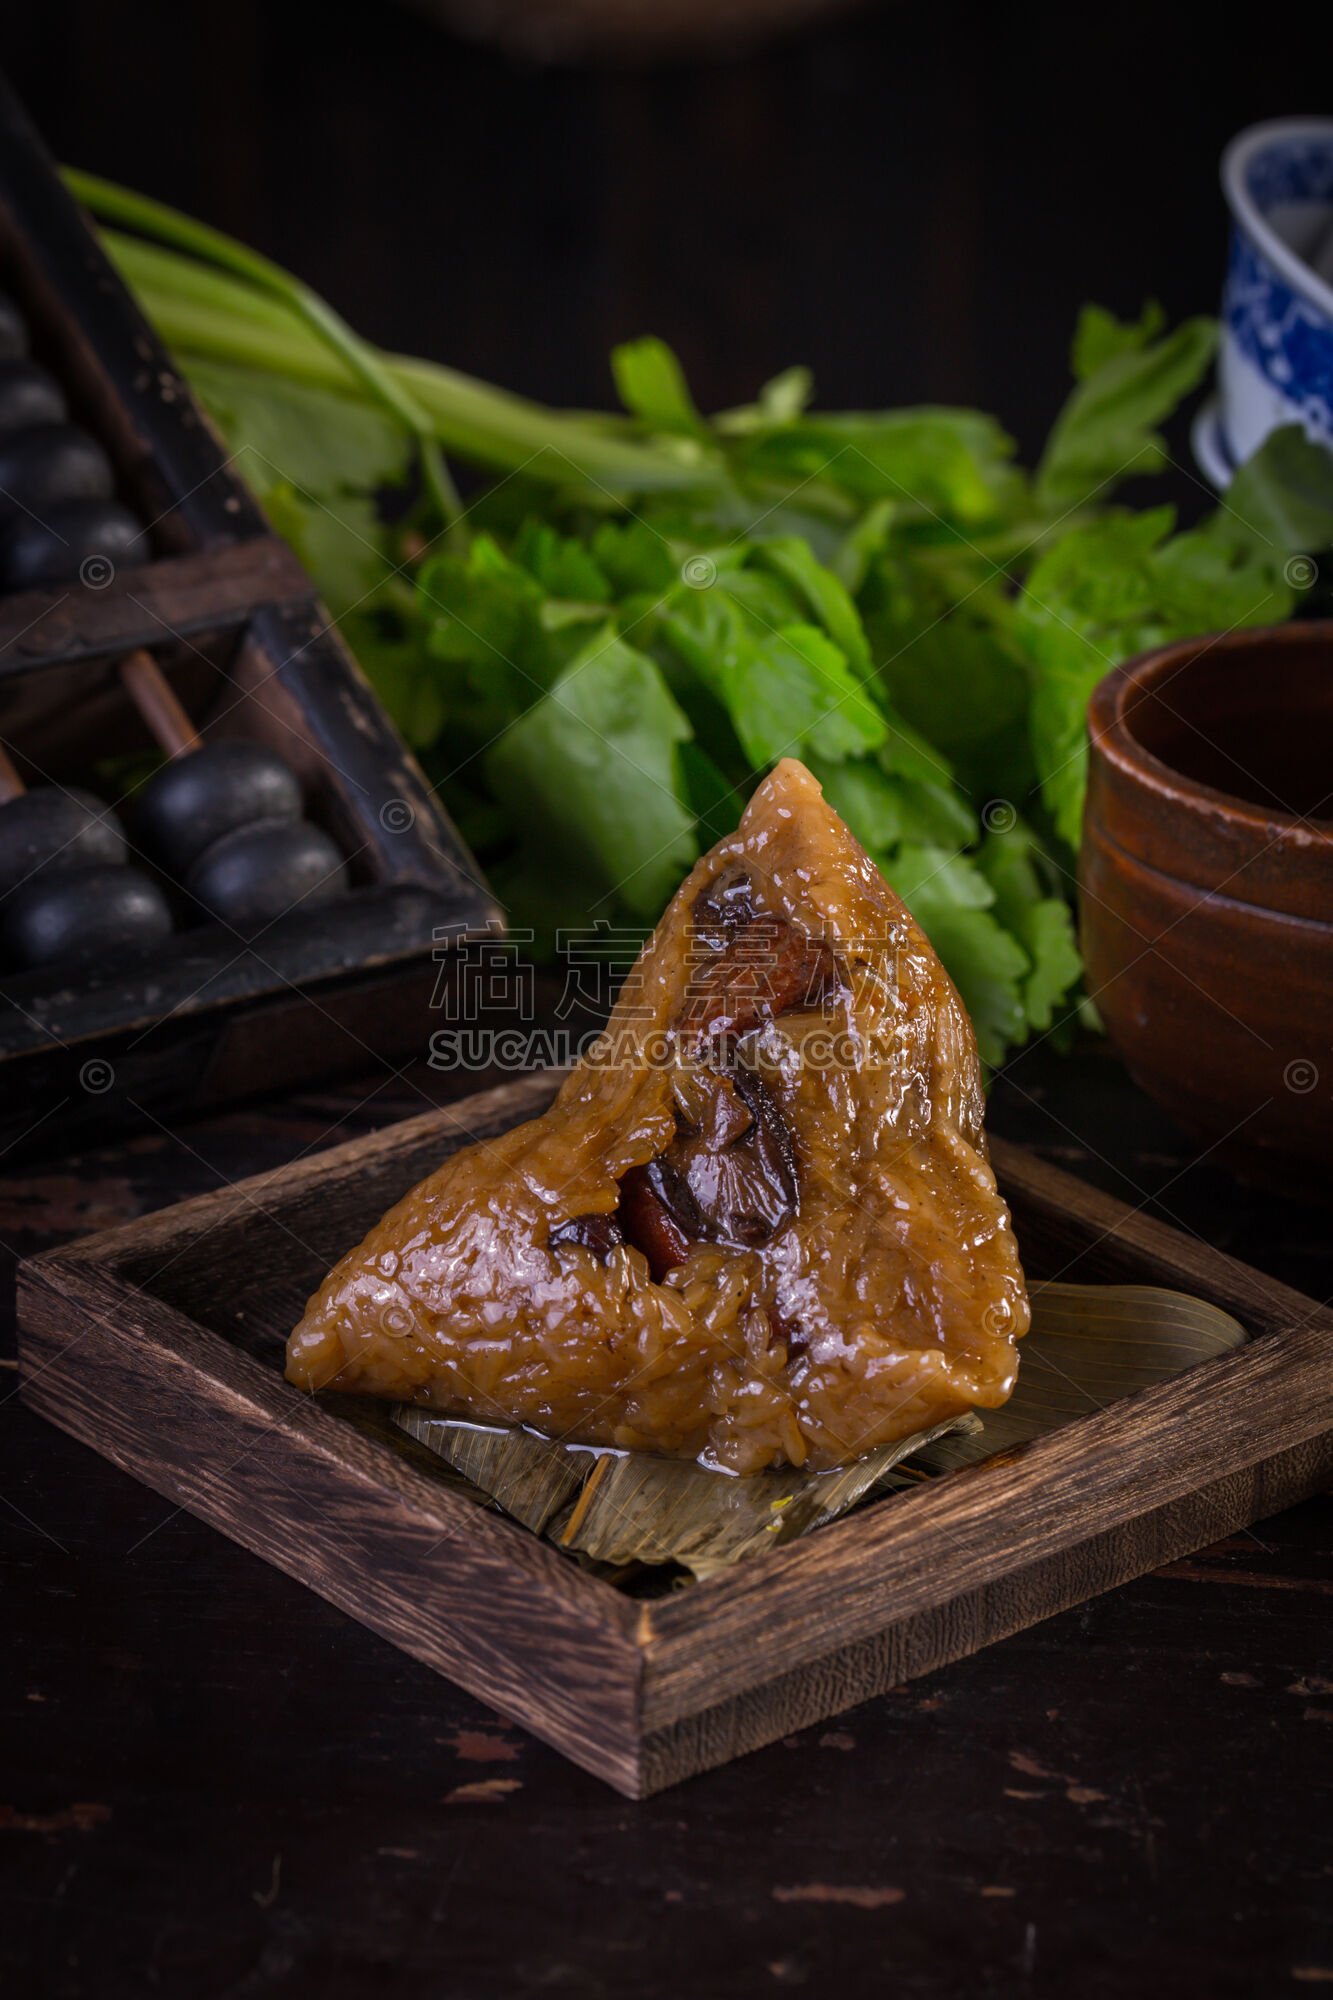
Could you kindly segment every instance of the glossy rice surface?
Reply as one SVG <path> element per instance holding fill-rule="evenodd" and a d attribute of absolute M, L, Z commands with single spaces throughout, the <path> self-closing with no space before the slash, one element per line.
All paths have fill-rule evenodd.
<path fill-rule="evenodd" d="M 694 866 L 628 980 L 596 1052 L 571 1072 L 544 1116 L 455 1153 L 388 1213 L 327 1277 L 288 1342 L 287 1373 L 296 1384 L 416 1402 L 491 1424 L 526 1424 L 554 1438 L 683 1455 L 741 1474 L 778 1464 L 831 1468 L 971 1407 L 996 1407 L 1011 1393 L 1029 1305 L 1010 1221 L 986 1158 L 980 1073 L 973 1034 L 959 997 L 921 931 L 800 764 L 784 760 L 754 795 L 737 832 Z M 795 995 L 795 963 L 810 989 Z"/>

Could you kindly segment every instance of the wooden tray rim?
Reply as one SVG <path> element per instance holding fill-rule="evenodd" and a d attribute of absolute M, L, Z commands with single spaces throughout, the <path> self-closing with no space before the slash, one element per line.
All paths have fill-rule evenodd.
<path fill-rule="evenodd" d="M 542 1619 L 581 1647 L 593 1633 L 618 1684 L 629 1682 L 637 1743 L 844 1648 L 1068 1551 L 1072 1518 L 1082 1540 L 1121 1526 L 1333 1430 L 1333 1312 L 1205 1245 L 1210 1294 L 1255 1330 L 1243 1347 L 1070 1423 L 1032 1445 L 859 1510 L 812 1535 L 663 1599 L 635 1601 L 502 1514 L 431 1477 L 404 1451 L 364 1435 L 259 1360 L 131 1280 L 131 1266 L 277 1204 L 353 1160 L 361 1170 L 434 1139 L 468 1142 L 470 1116 L 512 1123 L 539 1110 L 558 1086 L 559 1073 L 536 1073 L 27 1260 L 20 1268 L 20 1298 L 41 1291 L 74 1305 L 115 1338 L 150 1345 L 167 1368 L 205 1374 L 212 1394 L 369 1486 L 388 1487 L 416 1521 L 448 1539 L 461 1532 L 482 1565 L 520 1577 Z M 992 1147 L 1003 1182 L 1039 1203 L 1076 1199 L 1079 1214 L 1153 1264 L 1179 1261 L 1190 1239 L 1014 1146 Z M 517 1718 L 579 1754 L 548 1722 L 539 1699 Z M 22 1393 L 41 1406 L 39 1374 L 21 1360 Z M 829 1578 L 836 1578 L 836 1628 L 827 1625 Z M 764 1669 L 756 1675 L 752 1644 L 762 1631 Z"/>

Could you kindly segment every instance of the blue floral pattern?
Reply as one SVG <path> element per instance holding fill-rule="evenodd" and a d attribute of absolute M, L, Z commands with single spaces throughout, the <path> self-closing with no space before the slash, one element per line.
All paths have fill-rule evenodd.
<path fill-rule="evenodd" d="M 1333 443 L 1333 326 L 1315 305 L 1297 295 L 1239 227 L 1233 235 L 1223 302 L 1224 320 L 1238 347 L 1266 379 L 1283 395 L 1310 432 Z M 1323 156 L 1333 184 L 1333 157 Z M 1309 182 L 1304 182 L 1301 191 L 1308 194 Z"/>
<path fill-rule="evenodd" d="M 1333 206 L 1333 146 L 1327 136 L 1314 135 L 1301 140 L 1286 136 L 1258 151 L 1245 169 L 1246 190 L 1259 213 L 1266 216 L 1275 206 L 1307 202 Z"/>

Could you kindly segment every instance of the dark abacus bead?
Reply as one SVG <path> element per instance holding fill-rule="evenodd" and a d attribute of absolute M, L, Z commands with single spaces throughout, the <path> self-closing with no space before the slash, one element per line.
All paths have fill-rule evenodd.
<path fill-rule="evenodd" d="M 110 572 L 144 563 L 150 553 L 148 538 L 132 515 L 116 501 L 76 499 L 63 502 L 50 509 L 42 522 L 23 515 L 0 528 L 0 589 L 14 592 L 80 581 L 82 565 L 95 561 L 108 565 Z M 83 579 L 100 586 L 110 579 L 100 573 Z"/>
<path fill-rule="evenodd" d="M 84 431 L 69 423 L 46 423 L 0 437 L 0 522 L 25 514 L 43 516 L 60 503 L 75 500 L 106 501 L 114 490 L 114 469 L 100 445 Z"/>
<path fill-rule="evenodd" d="M 341 855 L 327 835 L 310 822 L 267 821 L 244 826 L 224 836 L 202 855 L 186 880 L 187 891 L 207 913 L 241 933 L 251 932 L 294 910 L 313 910 L 339 897 L 346 887 L 346 871 Z"/>
<path fill-rule="evenodd" d="M 167 874 L 182 878 L 196 860 L 225 835 L 257 821 L 293 822 L 300 819 L 303 807 L 300 783 L 282 757 L 262 744 L 236 739 L 218 739 L 168 762 L 146 783 L 135 805 L 134 824 L 137 841 Z"/>
<path fill-rule="evenodd" d="M 26 355 L 29 345 L 29 336 L 25 320 L 14 300 L 8 294 L 0 293 L 0 358 L 17 358 Z"/>
<path fill-rule="evenodd" d="M 62 390 L 52 376 L 38 364 L 26 358 L 17 357 L 0 360 L 0 435 L 34 426 L 62 422 L 67 418 L 67 406 Z"/>
<path fill-rule="evenodd" d="M 113 866 L 73 871 L 26 884 L 7 900 L 0 916 L 0 953 L 9 965 L 26 969 L 113 959 L 129 951 L 160 943 L 172 932 L 172 915 L 162 890 L 148 875 L 133 867 Z"/>
<path fill-rule="evenodd" d="M 128 848 L 124 831 L 112 810 L 90 792 L 45 786 L 21 794 L 0 806 L 0 898 L 42 872 L 55 873 L 92 866 L 109 867 L 123 863 Z"/>

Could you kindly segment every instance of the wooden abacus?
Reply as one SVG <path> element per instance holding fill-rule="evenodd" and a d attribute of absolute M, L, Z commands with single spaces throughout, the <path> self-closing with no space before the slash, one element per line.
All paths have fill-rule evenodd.
<path fill-rule="evenodd" d="M 136 1103 L 156 1116 L 425 1049 L 442 948 L 499 917 L 484 881 L 338 636 L 296 558 L 272 533 L 186 386 L 117 278 L 12 95 L 0 84 L 0 478 L 0 588 L 0 837 L 0 1145 L 57 1144 L 73 1127 L 130 1115 Z M 88 788 L 97 766 L 155 745 L 168 759 L 118 814 Z M 91 1093 L 80 1081 L 95 1053 L 114 1087 Z"/>

